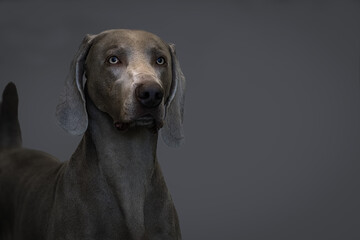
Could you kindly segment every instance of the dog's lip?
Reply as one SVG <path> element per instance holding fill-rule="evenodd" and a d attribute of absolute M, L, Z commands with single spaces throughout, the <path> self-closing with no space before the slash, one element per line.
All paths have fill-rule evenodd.
<path fill-rule="evenodd" d="M 123 131 L 128 129 L 132 127 L 139 126 L 144 126 L 150 129 L 155 129 L 153 130 L 158 131 L 163 125 L 163 121 L 158 120 L 155 118 L 150 114 L 146 114 L 144 115 L 139 117 L 131 121 L 118 121 L 114 122 L 114 126 L 120 131 Z"/>
<path fill-rule="evenodd" d="M 154 123 L 154 121 L 156 121 L 154 117 L 152 115 L 148 114 L 145 115 L 140 117 L 136 119 L 135 120 L 134 122 L 138 123 L 136 124 L 145 125 L 149 125 Z"/>
<path fill-rule="evenodd" d="M 114 126 L 118 129 L 116 130 L 122 131 L 127 130 L 130 126 L 130 124 L 126 122 L 116 121 L 114 124 Z"/>

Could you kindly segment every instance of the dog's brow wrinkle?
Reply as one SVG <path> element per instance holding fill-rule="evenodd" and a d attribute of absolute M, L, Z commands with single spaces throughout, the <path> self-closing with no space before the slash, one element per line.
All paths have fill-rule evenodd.
<path fill-rule="evenodd" d="M 105 52 L 108 54 L 116 54 L 123 55 L 127 54 L 127 50 L 121 47 L 116 47 L 114 48 L 110 48 Z"/>
<path fill-rule="evenodd" d="M 161 47 L 156 47 L 158 46 L 150 48 L 149 53 L 152 55 L 156 55 L 154 56 L 159 55 L 163 55 L 165 54 Z"/>
<path fill-rule="evenodd" d="M 114 44 L 115 45 L 112 45 L 105 49 L 108 50 L 117 49 L 121 49 L 122 47 L 118 45 Z"/>

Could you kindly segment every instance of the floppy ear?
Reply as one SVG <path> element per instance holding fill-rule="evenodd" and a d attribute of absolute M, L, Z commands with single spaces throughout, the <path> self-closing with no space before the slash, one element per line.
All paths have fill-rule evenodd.
<path fill-rule="evenodd" d="M 184 95 L 185 87 L 185 78 L 181 70 L 180 65 L 176 57 L 175 46 L 174 44 L 169 44 L 170 51 L 172 60 L 172 81 L 170 95 L 165 105 L 166 112 L 165 113 L 165 119 L 163 128 L 160 130 L 162 138 L 167 145 L 173 147 L 177 147 L 181 145 L 184 139 L 183 124 L 184 107 L 185 93 Z"/>
<path fill-rule="evenodd" d="M 56 117 L 59 125 L 65 130 L 69 133 L 75 135 L 79 135 L 83 134 L 86 130 L 88 125 L 88 115 L 87 117 L 85 98 L 84 92 L 85 78 L 83 78 L 84 72 L 85 61 L 95 35 L 86 35 L 81 44 L 71 64 L 70 71 L 68 76 L 65 82 L 65 86 L 60 96 L 59 104 L 57 105 L 56 112 Z"/>

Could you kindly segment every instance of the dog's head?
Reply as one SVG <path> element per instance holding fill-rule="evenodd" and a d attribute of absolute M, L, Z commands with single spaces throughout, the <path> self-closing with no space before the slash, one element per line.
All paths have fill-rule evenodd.
<path fill-rule="evenodd" d="M 183 112 L 185 80 L 176 57 L 174 45 L 167 44 L 155 35 L 144 31 L 130 30 L 109 30 L 96 35 L 86 35 L 72 63 L 69 75 L 57 109 L 56 114 L 59 124 L 67 131 L 72 134 L 79 135 L 86 131 L 88 124 L 88 119 L 86 107 L 86 96 L 88 96 L 97 108 L 112 118 L 115 129 L 122 131 L 139 125 L 147 127 L 154 131 L 160 130 L 164 141 L 171 146 L 177 146 L 183 141 Z"/>

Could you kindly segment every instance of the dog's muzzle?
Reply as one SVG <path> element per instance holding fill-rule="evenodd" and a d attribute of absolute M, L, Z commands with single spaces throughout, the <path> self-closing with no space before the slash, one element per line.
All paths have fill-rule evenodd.
<path fill-rule="evenodd" d="M 117 129 L 121 131 L 127 130 L 128 128 L 136 126 L 142 126 L 146 127 L 153 132 L 157 132 L 163 125 L 163 120 L 159 116 L 160 108 L 162 101 L 163 103 L 164 92 L 163 88 L 158 84 L 154 82 L 150 82 L 144 83 L 136 87 L 135 92 L 135 97 L 138 104 L 139 117 L 135 118 L 132 122 L 115 122 L 114 124 Z"/>

